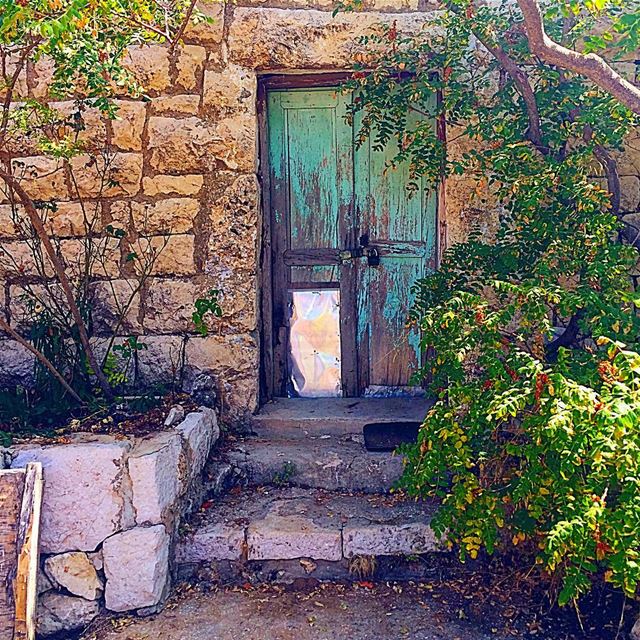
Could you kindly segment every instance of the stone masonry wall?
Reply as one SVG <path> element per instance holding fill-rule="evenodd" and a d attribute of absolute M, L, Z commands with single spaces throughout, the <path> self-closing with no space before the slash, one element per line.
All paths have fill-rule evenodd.
<path fill-rule="evenodd" d="M 155 45 L 132 49 L 129 63 L 147 90 L 150 101 L 121 99 L 119 119 L 110 123 L 95 119 L 85 137 L 102 136 L 116 155 L 114 174 L 119 184 L 109 187 L 98 205 L 103 226 L 110 223 L 145 229 L 140 244 L 165 245 L 147 285 L 137 296 L 122 328 L 123 334 L 138 333 L 148 348 L 140 356 L 135 375 L 140 384 L 171 381 L 180 369 L 189 389 L 213 385 L 226 416 L 239 423 L 257 406 L 259 354 L 258 305 L 261 211 L 258 179 L 256 92 L 258 74 L 273 72 L 319 72 L 351 68 L 358 37 L 382 23 L 397 19 L 400 30 L 418 29 L 434 5 L 427 0 L 369 0 L 365 13 L 332 15 L 333 0 L 240 0 L 225 6 L 214 1 L 201 7 L 213 17 L 213 23 L 189 27 L 184 46 L 171 55 L 167 48 Z M 23 161 L 34 172 L 29 187 L 35 198 L 58 201 L 59 210 L 50 216 L 53 231 L 62 239 L 63 251 L 78 252 L 82 215 L 71 184 L 69 169 L 28 151 Z M 446 187 L 446 232 L 449 244 L 463 238 L 470 226 L 482 218 L 482 211 L 474 206 L 475 185 L 464 178 L 455 178 Z M 196 335 L 190 318 L 195 297 L 211 288 L 221 289 L 224 314 L 207 338 Z M 0 378 L 29 379 L 32 359 L 16 342 L 0 339 Z M 21 277 L 30 277 L 32 257 L 11 225 L 9 205 L 0 203 L 0 241 L 22 265 Z M 19 323 L 20 303 L 16 277 L 0 263 L 0 306 L 12 323 Z M 637 211 L 640 201 L 640 149 L 624 166 L 625 206 Z M 51 69 L 46 60 L 30 68 L 21 85 L 23 95 L 44 96 Z M 80 179 L 78 190 L 90 199 L 96 192 L 96 171 L 82 158 L 72 160 Z M 101 315 L 112 316 L 113 296 L 127 287 L 126 277 L 118 276 L 113 288 L 103 295 L 94 311 L 98 329 Z M 103 279 L 120 272 L 106 268 Z M 112 259 L 122 264 L 126 256 L 117 254 Z"/>
<path fill-rule="evenodd" d="M 84 627 L 104 609 L 117 612 L 134 611 L 149 613 L 162 605 L 169 592 L 173 570 L 174 547 L 182 516 L 200 504 L 204 467 L 210 452 L 220 435 L 216 414 L 211 409 L 202 408 L 185 416 L 181 409 L 174 426 L 142 438 L 77 433 L 62 444 L 22 445 L 0 451 L 0 467 L 23 468 L 27 462 L 38 461 L 43 465 L 44 487 L 40 536 L 41 570 L 38 581 L 38 635 L 47 636 Z"/>

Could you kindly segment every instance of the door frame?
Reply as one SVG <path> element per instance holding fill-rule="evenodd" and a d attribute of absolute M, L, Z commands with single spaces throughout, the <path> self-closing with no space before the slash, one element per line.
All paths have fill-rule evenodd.
<path fill-rule="evenodd" d="M 333 87 L 349 79 L 353 73 L 346 71 L 333 72 L 273 74 L 260 75 L 257 79 L 257 102 L 258 168 L 257 175 L 260 185 L 261 205 L 261 226 L 258 249 L 259 263 L 258 286 L 258 305 L 259 313 L 258 322 L 260 353 L 259 388 L 260 392 L 260 404 L 272 400 L 275 396 L 275 380 L 273 303 L 272 219 L 267 106 L 267 92 L 271 89 L 295 89 Z M 445 205 L 446 183 L 442 181 L 437 190 L 435 221 L 437 232 L 435 251 L 435 264 L 437 268 L 448 243 Z M 443 118 L 436 125 L 439 138 L 446 144 L 446 126 Z M 440 95 L 435 98 L 440 101 Z"/>

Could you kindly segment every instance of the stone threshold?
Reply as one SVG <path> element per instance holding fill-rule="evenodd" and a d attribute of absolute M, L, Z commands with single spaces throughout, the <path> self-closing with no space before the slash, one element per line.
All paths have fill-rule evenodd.
<path fill-rule="evenodd" d="M 200 521 L 193 523 L 193 530 L 178 542 L 175 556 L 177 564 L 190 564 L 217 561 L 291 560 L 303 558 L 335 562 L 360 556 L 395 556 L 423 554 L 443 550 L 429 524 L 436 505 L 426 502 L 405 501 L 386 495 L 350 494 L 298 488 L 264 488 L 250 490 L 225 497 L 200 516 Z"/>

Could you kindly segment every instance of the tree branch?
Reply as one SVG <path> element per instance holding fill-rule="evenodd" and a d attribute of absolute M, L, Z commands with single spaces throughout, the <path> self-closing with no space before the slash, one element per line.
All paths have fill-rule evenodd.
<path fill-rule="evenodd" d="M 640 114 L 640 88 L 628 81 L 614 70 L 606 61 L 596 54 L 584 54 L 565 47 L 551 39 L 546 33 L 541 12 L 537 0 L 516 0 L 522 12 L 531 51 L 545 62 L 571 71 L 587 78 L 609 93 L 635 113 Z"/>
<path fill-rule="evenodd" d="M 48 256 L 63 291 L 72 316 L 78 330 L 78 334 L 93 372 L 106 398 L 111 402 L 114 398 L 114 394 L 97 360 L 89 339 L 86 326 L 75 300 L 72 288 L 63 266 L 56 253 L 55 249 L 33 202 L 21 184 L 9 170 L 0 170 L 0 176 L 11 190 L 16 193 L 22 204 L 26 213 Z"/>

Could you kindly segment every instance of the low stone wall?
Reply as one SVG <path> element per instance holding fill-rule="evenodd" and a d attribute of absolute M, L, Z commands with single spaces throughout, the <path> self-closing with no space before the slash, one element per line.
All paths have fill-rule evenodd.
<path fill-rule="evenodd" d="M 140 438 L 98 435 L 83 433 L 70 436 L 65 443 L 39 446 L 23 445 L 4 451 L 5 465 L 18 469 L 34 459 L 43 464 L 45 482 L 41 526 L 41 564 L 38 632 L 44 636 L 79 628 L 91 622 L 103 608 L 113 612 L 134 611 L 144 614 L 156 610 L 167 596 L 171 581 L 174 539 L 182 517 L 197 503 L 203 470 L 210 451 L 220 434 L 215 412 L 207 407 L 189 414 L 175 427 Z"/>

